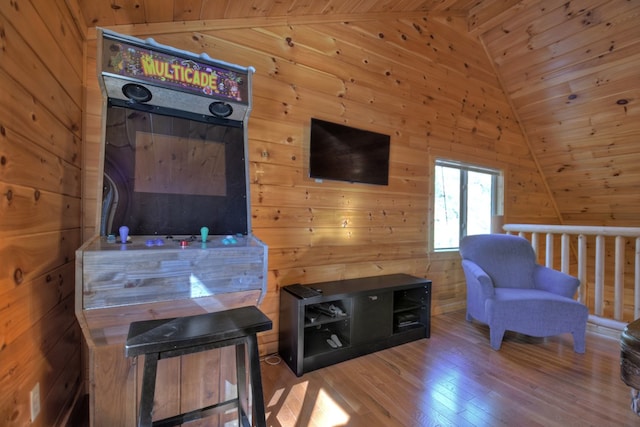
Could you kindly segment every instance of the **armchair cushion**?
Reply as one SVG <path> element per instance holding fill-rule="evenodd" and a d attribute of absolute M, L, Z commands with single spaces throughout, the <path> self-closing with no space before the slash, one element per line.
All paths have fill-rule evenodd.
<path fill-rule="evenodd" d="M 492 279 L 495 287 L 524 288 L 534 288 L 534 271 L 536 263 L 534 250 L 526 239 L 514 236 L 498 234 L 484 235 L 468 236 L 464 238 L 460 248 L 460 252 L 463 259 L 470 259 L 484 270 Z"/>
<path fill-rule="evenodd" d="M 535 254 L 529 242 L 519 236 L 493 234 L 468 236 L 463 239 L 460 246 L 462 265 L 467 283 L 467 320 L 475 319 L 489 325 L 491 346 L 496 350 L 500 348 L 505 331 L 509 330 L 537 337 L 545 337 L 567 332 L 572 333 L 574 340 L 574 351 L 581 353 L 585 351 L 586 324 L 588 317 L 588 308 L 573 298 L 580 283 L 578 279 L 564 273 L 537 264 Z"/>

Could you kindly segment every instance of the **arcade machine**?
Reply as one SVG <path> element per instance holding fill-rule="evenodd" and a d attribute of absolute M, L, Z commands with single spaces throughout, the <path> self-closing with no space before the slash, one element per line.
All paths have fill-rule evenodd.
<path fill-rule="evenodd" d="M 145 41 L 104 30 L 98 30 L 98 76 L 105 99 L 103 111 L 103 146 L 100 169 L 102 196 L 96 222 L 99 234 L 85 243 L 76 253 L 76 313 L 88 347 L 91 425 L 134 425 L 140 369 L 124 356 L 123 346 L 129 325 L 134 321 L 195 315 L 260 303 L 266 291 L 267 247 L 251 234 L 247 152 L 247 121 L 251 106 L 251 85 L 253 70 L 159 44 L 150 39 Z M 159 411 L 177 400 L 181 406 L 200 405 L 204 395 L 223 393 L 228 384 L 219 368 L 216 389 L 195 393 L 176 390 L 175 378 L 158 378 L 157 406 Z M 190 373 L 174 367 L 181 377 L 201 377 L 202 371 Z"/>

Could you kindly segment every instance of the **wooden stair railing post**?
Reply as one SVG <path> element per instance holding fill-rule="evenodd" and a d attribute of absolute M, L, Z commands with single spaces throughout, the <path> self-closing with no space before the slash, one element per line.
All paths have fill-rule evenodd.
<path fill-rule="evenodd" d="M 586 294 L 585 289 L 587 285 L 587 237 L 583 234 L 578 235 L 578 278 L 580 281 L 581 285 L 578 290 L 578 300 L 584 304 L 586 303 Z"/>
<path fill-rule="evenodd" d="M 624 292 L 624 275 L 625 267 L 624 269 L 625 261 L 624 262 L 625 254 L 625 239 L 621 236 L 616 236 L 615 241 L 615 262 L 614 285 L 614 320 L 622 320 L 623 314 Z"/>
<path fill-rule="evenodd" d="M 551 233 L 546 233 L 546 238 L 545 259 L 545 263 L 546 267 L 551 268 L 553 268 L 554 259 L 554 235 Z"/>
<path fill-rule="evenodd" d="M 534 232 L 531 235 L 531 240 L 532 246 L 536 255 L 537 257 L 539 253 L 538 234 L 539 233 Z"/>
<path fill-rule="evenodd" d="M 604 289 L 604 276 L 605 268 L 604 264 L 605 252 L 605 241 L 604 236 L 600 234 L 596 236 L 595 273 L 595 288 L 594 295 L 595 299 L 594 304 L 594 313 L 599 316 L 603 316 L 604 310 L 603 311 Z"/>
<path fill-rule="evenodd" d="M 561 237 L 561 271 L 567 274 L 570 274 L 570 252 L 571 254 L 570 247 L 570 237 L 568 233 L 563 233 Z"/>
<path fill-rule="evenodd" d="M 640 318 L 640 237 L 636 237 L 635 244 L 635 260 L 634 283 L 634 319 Z"/>

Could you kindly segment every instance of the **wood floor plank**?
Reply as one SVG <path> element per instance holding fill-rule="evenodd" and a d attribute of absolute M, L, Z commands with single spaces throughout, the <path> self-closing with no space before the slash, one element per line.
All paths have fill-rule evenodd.
<path fill-rule="evenodd" d="M 630 410 L 630 390 L 619 377 L 620 347 L 617 339 L 588 332 L 586 354 L 578 354 L 573 351 L 573 340 L 569 334 L 548 338 L 535 338 L 507 332 L 500 351 L 490 349 L 488 328 L 483 324 L 466 322 L 463 311 L 433 316 L 431 338 L 388 349 L 305 374 L 298 379 L 285 364 L 262 364 L 263 385 L 267 410 L 267 424 L 274 427 L 341 426 L 359 427 L 396 426 L 552 426 L 638 426 L 640 418 Z"/>

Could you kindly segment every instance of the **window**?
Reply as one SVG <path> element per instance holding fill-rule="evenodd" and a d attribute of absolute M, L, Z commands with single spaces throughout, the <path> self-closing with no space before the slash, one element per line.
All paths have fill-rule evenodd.
<path fill-rule="evenodd" d="M 458 162 L 437 159 L 435 163 L 434 185 L 435 187 L 433 245 L 434 250 L 450 250 L 457 249 L 461 238 L 467 235 L 490 233 L 492 217 L 501 213 L 502 207 L 502 176 L 500 171 Z"/>

